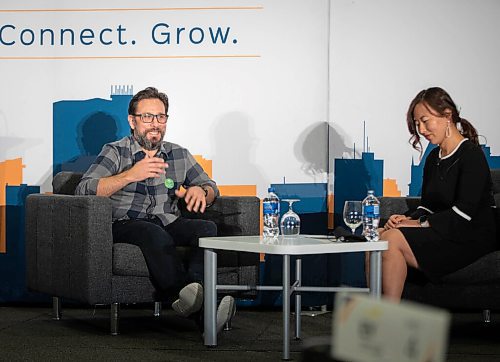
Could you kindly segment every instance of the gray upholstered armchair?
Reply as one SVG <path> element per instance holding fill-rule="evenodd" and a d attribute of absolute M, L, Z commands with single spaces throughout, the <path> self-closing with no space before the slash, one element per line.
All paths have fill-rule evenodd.
<path fill-rule="evenodd" d="M 60 297 L 92 305 L 102 304 L 111 306 L 111 334 L 118 334 L 119 308 L 121 303 L 138 303 L 155 302 L 155 315 L 159 315 L 161 304 L 153 299 L 154 288 L 151 283 L 145 261 L 139 248 L 130 244 L 112 243 L 111 204 L 109 198 L 94 196 L 73 196 L 74 190 L 82 175 L 81 173 L 61 172 L 54 177 L 53 184 L 54 194 L 32 194 L 26 200 L 26 237 L 27 285 L 30 290 L 49 294 L 53 296 L 53 312 L 55 320 L 61 317 Z M 260 200 L 256 197 L 220 197 L 202 216 L 217 223 L 219 235 L 259 235 Z M 258 281 L 259 254 L 229 253 L 221 253 L 218 272 L 219 284 L 243 284 L 256 285 Z"/>
<path fill-rule="evenodd" d="M 496 251 L 482 257 L 472 264 L 446 276 L 438 284 L 422 280 L 408 281 L 405 286 L 402 298 L 450 309 L 482 310 L 485 322 L 490 322 L 490 310 L 498 310 L 500 306 L 500 251 Z M 402 197 L 386 197 L 381 199 L 381 222 L 385 223 L 389 216 L 396 213 L 402 214 L 408 210 L 416 208 L 419 204 L 420 198 Z M 496 208 L 497 230 L 497 239 L 500 239 L 500 169 L 491 170 Z M 500 240 L 498 244 L 500 250 Z"/>

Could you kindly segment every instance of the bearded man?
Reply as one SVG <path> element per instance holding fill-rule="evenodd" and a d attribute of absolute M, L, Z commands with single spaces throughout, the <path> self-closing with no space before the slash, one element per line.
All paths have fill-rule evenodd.
<path fill-rule="evenodd" d="M 164 141 L 169 104 L 167 95 L 150 86 L 134 95 L 129 104 L 128 119 L 132 134 L 118 141 L 106 144 L 84 176 L 74 192 L 79 195 L 95 195 L 109 197 L 112 203 L 113 239 L 114 243 L 129 243 L 139 246 L 145 258 L 152 282 L 156 290 L 155 300 L 172 303 L 172 308 L 179 314 L 186 317 L 192 316 L 199 324 L 204 320 L 201 311 L 203 303 L 203 250 L 197 245 L 200 237 L 216 236 L 217 231 L 216 224 L 209 220 L 181 218 L 178 206 L 179 199 L 184 198 L 188 211 L 204 213 L 206 207 L 213 203 L 219 192 L 215 182 L 207 175 L 188 150 L 176 144 Z M 222 299 L 217 312 L 217 325 L 219 331 L 235 312 L 234 298 L 227 296 Z M 188 263 L 184 265 L 176 250 L 176 246 L 189 246 L 191 250 Z"/>

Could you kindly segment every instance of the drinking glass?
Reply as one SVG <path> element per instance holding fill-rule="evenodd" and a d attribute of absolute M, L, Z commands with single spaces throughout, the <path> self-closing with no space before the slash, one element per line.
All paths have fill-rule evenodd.
<path fill-rule="evenodd" d="M 298 199 L 283 199 L 284 202 L 288 202 L 289 206 L 289 210 L 282 216 L 281 221 L 281 234 L 285 237 L 297 237 L 300 233 L 300 219 L 298 215 L 293 211 L 292 206 L 294 202 L 301 201 Z"/>
<path fill-rule="evenodd" d="M 343 219 L 345 223 L 351 230 L 354 235 L 356 230 L 362 223 L 362 201 L 345 201 L 343 212 Z"/>

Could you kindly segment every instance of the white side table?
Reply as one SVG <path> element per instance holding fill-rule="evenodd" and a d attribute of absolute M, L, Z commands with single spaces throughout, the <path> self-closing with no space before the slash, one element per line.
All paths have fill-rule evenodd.
<path fill-rule="evenodd" d="M 289 321 L 290 317 L 290 297 L 293 292 L 302 292 L 314 291 L 319 292 L 336 292 L 341 290 L 370 292 L 374 296 L 379 298 L 381 294 L 381 284 L 382 264 L 381 251 L 388 249 L 388 241 L 366 242 L 333 242 L 325 238 L 301 235 L 295 238 L 285 238 L 281 236 L 277 239 L 266 239 L 260 236 L 239 236 L 200 238 L 198 246 L 205 248 L 204 257 L 204 345 L 209 346 L 217 346 L 216 316 L 217 290 L 281 290 L 283 295 L 283 359 L 288 360 L 290 355 Z M 314 254 L 343 253 L 350 252 L 370 252 L 370 288 L 332 287 L 315 287 L 301 286 L 301 261 L 300 256 Z M 283 257 L 282 286 L 255 286 L 233 285 L 217 285 L 217 255 L 214 249 L 282 255 Z M 295 337 L 300 338 L 301 295 L 296 293 L 296 314 Z M 299 256 L 296 261 L 296 279 L 291 286 L 290 281 L 290 255 Z"/>

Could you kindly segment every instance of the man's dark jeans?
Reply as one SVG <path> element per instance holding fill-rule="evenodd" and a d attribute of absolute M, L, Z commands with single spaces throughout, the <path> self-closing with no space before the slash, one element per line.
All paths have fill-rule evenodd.
<path fill-rule="evenodd" d="M 127 243 L 139 246 L 144 256 L 151 278 L 152 282 L 162 299 L 175 296 L 180 288 L 191 282 L 203 282 L 203 251 L 198 245 L 199 237 L 206 237 L 217 236 L 217 227 L 214 222 L 200 219 L 189 219 L 181 217 L 164 227 L 159 219 L 155 218 L 149 219 L 139 219 L 118 221 L 113 223 L 113 242 L 118 243 Z M 176 249 L 177 246 L 183 246 L 190 247 L 190 252 L 188 260 L 186 269 Z"/>

